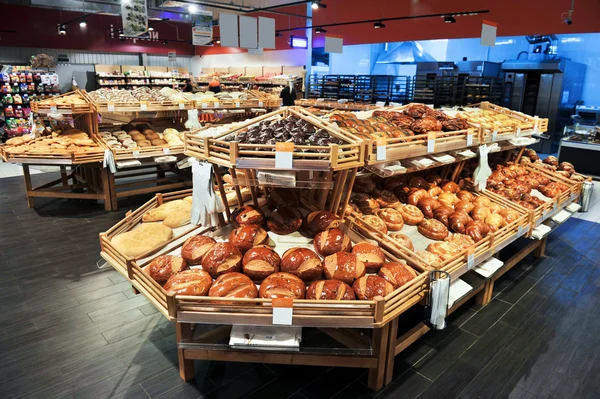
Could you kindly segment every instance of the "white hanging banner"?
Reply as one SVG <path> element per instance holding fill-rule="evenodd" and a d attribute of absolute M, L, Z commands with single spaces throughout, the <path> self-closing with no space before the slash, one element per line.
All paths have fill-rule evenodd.
<path fill-rule="evenodd" d="M 239 48 L 256 49 L 258 46 L 258 32 L 257 19 L 253 17 L 239 16 L 240 44 Z"/>
<path fill-rule="evenodd" d="M 275 19 L 271 18 L 259 17 L 258 20 L 258 47 L 261 49 L 276 49 L 275 40 Z"/>
<path fill-rule="evenodd" d="M 239 47 L 238 34 L 238 17 L 234 14 L 220 13 L 219 21 L 221 46 L 226 47 Z"/>
<path fill-rule="evenodd" d="M 498 24 L 492 21 L 484 20 L 482 25 L 481 36 L 481 45 L 488 46 L 495 46 L 497 31 Z"/>
<path fill-rule="evenodd" d="M 255 49 L 248 49 L 248 55 L 255 55 L 262 56 L 263 54 L 263 50 L 262 48 L 259 48 Z"/>
<path fill-rule="evenodd" d="M 195 46 L 205 46 L 212 45 L 213 37 L 213 11 L 208 11 L 202 10 L 193 15 L 194 19 L 192 29 L 192 44 Z"/>
<path fill-rule="evenodd" d="M 148 30 L 148 19 L 147 4 L 146 0 L 131 0 L 127 2 L 121 2 L 121 9 L 123 30 L 124 36 L 139 36 L 145 34 Z"/>
<path fill-rule="evenodd" d="M 329 36 L 325 36 L 325 47 L 324 51 L 330 53 L 343 53 L 343 38 L 338 36 L 331 36 L 327 35 Z"/>

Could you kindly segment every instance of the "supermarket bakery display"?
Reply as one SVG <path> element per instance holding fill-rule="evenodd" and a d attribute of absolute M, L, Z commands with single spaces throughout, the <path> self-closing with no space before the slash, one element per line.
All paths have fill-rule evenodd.
<path fill-rule="evenodd" d="M 15 140 L 13 145 L 8 145 L 2 149 L 7 154 L 30 154 L 34 156 L 44 154 L 79 154 L 97 152 L 102 151 L 102 148 L 91 138 L 89 134 L 76 128 L 74 128 L 69 125 L 62 125 L 60 130 L 54 130 L 49 135 L 40 137 L 36 139 L 28 139 Z"/>
<path fill-rule="evenodd" d="M 112 131 L 100 131 L 99 135 L 105 144 L 110 148 L 114 150 L 136 150 L 153 147 L 174 148 L 183 146 L 183 140 L 186 132 L 171 128 L 164 129 L 162 133 L 156 132 L 151 126 L 146 123 L 140 123 L 136 125 L 130 123 L 121 125 L 119 129 Z"/>

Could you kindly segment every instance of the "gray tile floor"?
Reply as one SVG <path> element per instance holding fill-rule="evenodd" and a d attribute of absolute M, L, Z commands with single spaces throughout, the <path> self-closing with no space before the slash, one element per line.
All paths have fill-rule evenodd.
<path fill-rule="evenodd" d="M 600 225 L 590 222 L 600 215 L 600 202 L 596 201 L 588 214 L 568 221 L 549 238 L 547 257 L 537 260 L 529 256 L 497 282 L 493 301 L 483 309 L 470 302 L 451 316 L 447 329 L 428 334 L 396 358 L 393 383 L 378 393 L 370 392 L 366 386 L 366 371 L 353 369 L 211 362 L 196 362 L 196 379 L 190 383 L 181 382 L 178 373 L 174 329 L 144 298 L 133 294 L 128 283 L 115 270 L 98 270 L 99 252 L 98 235 L 122 218 L 127 209 L 134 209 L 144 199 L 122 204 L 122 212 L 105 213 L 102 206 L 83 201 L 36 200 L 36 210 L 26 208 L 22 178 L 0 178 L 0 351 L 0 389 L 3 397 L 12 398 L 294 398 L 521 398 L 600 398 L 600 320 L 597 316 L 600 305 Z"/>

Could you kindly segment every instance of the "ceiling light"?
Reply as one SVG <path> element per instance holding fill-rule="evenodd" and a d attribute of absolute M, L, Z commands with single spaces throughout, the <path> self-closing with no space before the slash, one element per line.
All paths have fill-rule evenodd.
<path fill-rule="evenodd" d="M 221 42 L 220 39 L 217 39 L 216 42 L 218 44 L 222 43 Z"/>
<path fill-rule="evenodd" d="M 377 29 L 384 28 L 386 27 L 385 24 L 384 24 L 380 21 L 374 23 L 374 28 Z"/>
<path fill-rule="evenodd" d="M 84 18 L 83 20 L 81 20 L 79 24 L 81 26 L 79 27 L 85 28 L 87 26 L 87 22 Z"/>
<path fill-rule="evenodd" d="M 149 28 L 148 26 L 148 31 L 154 31 L 154 28 L 150 26 Z"/>
<path fill-rule="evenodd" d="M 119 32 L 119 37 L 124 37 L 124 33 L 122 29 L 120 29 Z"/>
<path fill-rule="evenodd" d="M 58 34 L 61 35 L 65 35 L 67 34 L 66 29 L 67 28 L 63 25 L 59 25 L 58 30 Z"/>
<path fill-rule="evenodd" d="M 284 36 L 283 33 L 279 32 L 278 30 L 275 35 L 275 37 L 282 37 Z"/>
<path fill-rule="evenodd" d="M 130 0 L 122 0 L 122 4 L 130 4 Z"/>
<path fill-rule="evenodd" d="M 198 12 L 199 10 L 196 4 L 191 4 L 188 6 L 188 10 L 190 14 L 194 14 Z"/>
<path fill-rule="evenodd" d="M 324 33 L 328 32 L 325 29 L 321 28 L 316 28 L 315 31 L 316 34 Z"/>
<path fill-rule="evenodd" d="M 444 22 L 447 23 L 456 23 L 456 19 L 452 16 L 447 16 L 445 17 L 444 18 Z"/>
<path fill-rule="evenodd" d="M 327 5 L 320 2 L 322 1 L 318 0 L 317 1 L 313 1 L 311 6 L 312 8 L 312 9 L 316 10 L 320 8 L 327 8 Z"/>

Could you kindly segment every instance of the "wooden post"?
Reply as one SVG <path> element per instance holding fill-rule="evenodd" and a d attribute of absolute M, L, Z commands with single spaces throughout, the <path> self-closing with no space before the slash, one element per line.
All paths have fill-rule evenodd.
<path fill-rule="evenodd" d="M 109 178 L 109 172 L 108 168 L 100 168 L 100 171 L 102 183 L 102 192 L 104 199 L 105 210 L 110 211 L 114 210 L 113 205 L 112 196 L 112 192 Z"/>
<path fill-rule="evenodd" d="M 387 385 L 392 382 L 394 365 L 395 355 L 395 349 L 397 340 L 398 324 L 398 318 L 395 318 L 389 323 L 390 325 L 389 335 L 387 347 L 385 373 L 385 377 L 384 384 Z"/>
<path fill-rule="evenodd" d="M 484 306 L 490 303 L 493 295 L 494 281 L 493 279 L 489 279 L 485 282 L 483 290 L 480 291 L 476 296 L 476 304 L 479 305 Z"/>
<path fill-rule="evenodd" d="M 534 251 L 533 253 L 536 258 L 540 258 L 540 257 L 544 256 L 545 252 L 546 242 L 547 244 L 547 237 L 549 236 L 545 236 L 541 241 L 539 245 Z"/>
<path fill-rule="evenodd" d="M 237 181 L 237 174 L 235 168 L 234 169 L 233 167 L 229 169 L 230 173 L 231 176 L 234 181 L 236 181 L 233 185 L 235 190 L 237 199 L 238 201 L 238 205 L 240 208 L 244 205 L 243 197 L 240 190 L 239 185 Z"/>
<path fill-rule="evenodd" d="M 178 347 L 178 356 L 180 377 L 185 381 L 189 381 L 195 377 L 194 362 L 193 360 L 185 358 L 185 349 L 179 348 L 179 344 L 184 340 L 189 340 L 192 335 L 192 328 L 193 324 L 176 322 L 176 339 Z"/>
<path fill-rule="evenodd" d="M 376 391 L 380 390 L 384 386 L 385 372 L 385 367 L 387 363 L 387 353 L 389 333 L 390 326 L 389 323 L 380 328 L 375 328 L 373 331 L 373 348 L 374 354 L 377 359 L 377 364 L 375 368 L 370 368 L 368 375 L 368 385 L 371 390 Z"/>
<path fill-rule="evenodd" d="M 227 199 L 222 179 L 217 170 L 216 171 L 216 166 L 213 166 L 213 173 L 215 177 L 215 179 L 217 183 L 220 195 L 225 207 L 225 211 L 227 218 L 227 222 L 230 223 L 230 210 Z"/>
<path fill-rule="evenodd" d="M 25 184 L 26 186 L 27 204 L 29 208 L 33 208 L 34 206 L 34 202 L 33 197 L 30 197 L 30 192 L 34 191 L 32 190 L 31 177 L 29 169 L 29 165 L 25 164 L 22 165 L 23 171 Z"/>
<path fill-rule="evenodd" d="M 67 187 L 68 185 L 68 180 L 66 171 L 66 167 L 65 165 L 61 165 L 60 168 L 60 172 L 62 185 L 63 187 Z"/>

